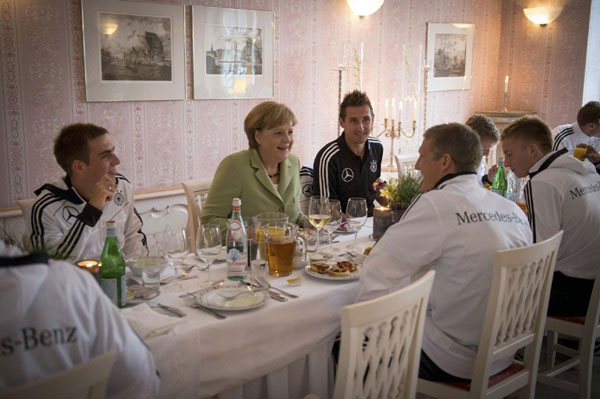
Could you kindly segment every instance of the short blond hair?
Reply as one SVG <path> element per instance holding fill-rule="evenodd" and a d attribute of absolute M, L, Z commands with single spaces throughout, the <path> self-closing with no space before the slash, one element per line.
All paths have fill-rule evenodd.
<path fill-rule="evenodd" d="M 535 143 L 543 154 L 549 153 L 552 149 L 553 141 L 552 133 L 547 124 L 537 117 L 531 116 L 524 116 L 515 121 L 505 128 L 501 135 L 501 140 L 510 139 L 518 139 L 528 143 Z"/>
<path fill-rule="evenodd" d="M 258 144 L 255 138 L 255 132 L 260 130 L 273 128 L 284 124 L 289 123 L 294 127 L 297 123 L 297 119 L 293 112 L 286 105 L 272 101 L 267 101 L 257 105 L 249 112 L 244 121 L 244 130 L 247 136 L 250 148 L 256 149 L 258 148 Z"/>
<path fill-rule="evenodd" d="M 430 148 L 435 160 L 439 160 L 444 154 L 448 154 L 454 163 L 457 173 L 466 172 L 476 172 L 481 162 L 483 156 L 481 142 L 479 136 L 468 126 L 458 123 L 448 123 L 434 126 L 430 128 L 425 132 L 423 137 L 430 140 Z"/>

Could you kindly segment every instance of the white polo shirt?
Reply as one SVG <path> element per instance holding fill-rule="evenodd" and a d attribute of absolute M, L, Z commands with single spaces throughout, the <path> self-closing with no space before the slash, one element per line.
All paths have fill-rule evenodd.
<path fill-rule="evenodd" d="M 436 273 L 428 305 L 423 342 L 423 350 L 441 369 L 457 377 L 471 379 L 487 305 L 493 272 L 493 259 L 497 250 L 524 246 L 532 244 L 532 235 L 525 215 L 515 203 L 480 187 L 475 174 L 465 174 L 443 180 L 433 189 L 417 197 L 406 212 L 400 222 L 391 227 L 374 247 L 361 270 L 360 289 L 357 301 L 362 301 L 390 293 L 407 284 L 407 277 L 413 281 L 432 268 Z M 492 363 L 492 374 L 499 372 L 511 364 L 512 355 Z"/>

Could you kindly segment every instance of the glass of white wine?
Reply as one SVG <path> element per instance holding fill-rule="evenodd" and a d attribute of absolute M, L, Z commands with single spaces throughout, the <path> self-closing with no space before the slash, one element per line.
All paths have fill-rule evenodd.
<path fill-rule="evenodd" d="M 342 221 L 342 215 L 341 204 L 339 200 L 333 199 L 329 199 L 330 205 L 331 215 L 328 223 L 323 227 L 328 234 L 329 238 L 329 246 L 328 250 L 331 252 L 333 251 L 332 244 L 332 234 L 337 230 L 340 225 Z"/>
<path fill-rule="evenodd" d="M 331 212 L 329 200 L 327 197 L 321 196 L 313 196 L 310 197 L 308 214 L 309 220 L 314 227 L 317 231 L 317 253 L 321 252 L 320 251 L 320 232 L 323 228 L 329 221 L 331 217 Z"/>

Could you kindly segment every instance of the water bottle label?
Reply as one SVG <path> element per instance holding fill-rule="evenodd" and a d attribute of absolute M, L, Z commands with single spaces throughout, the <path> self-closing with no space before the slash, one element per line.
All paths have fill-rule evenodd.
<path fill-rule="evenodd" d="M 126 306 L 127 301 L 127 297 L 126 292 L 127 294 L 126 283 L 126 279 L 124 274 L 122 277 L 121 275 L 121 293 L 120 291 L 121 297 L 121 306 L 124 307 Z"/>
<path fill-rule="evenodd" d="M 228 275 L 236 275 L 245 276 L 246 270 L 247 260 L 247 256 L 243 256 L 237 249 L 231 248 L 228 253 L 226 259 L 227 267 L 227 271 Z"/>
<path fill-rule="evenodd" d="M 103 291 L 108 297 L 115 306 L 117 306 L 118 305 L 117 300 L 117 280 L 115 279 L 101 279 L 100 282 L 101 287 Z"/>

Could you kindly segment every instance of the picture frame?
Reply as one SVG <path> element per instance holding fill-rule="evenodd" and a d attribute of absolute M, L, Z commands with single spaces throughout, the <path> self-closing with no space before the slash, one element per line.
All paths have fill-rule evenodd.
<path fill-rule="evenodd" d="M 428 91 L 463 90 L 471 89 L 473 41 L 475 25 L 464 23 L 441 24 L 437 23 L 427 23 L 427 62 L 429 66 L 427 87 Z"/>
<path fill-rule="evenodd" d="M 270 12 L 197 6 L 192 6 L 194 77 L 194 99 L 201 99 L 273 98 L 274 94 L 273 32 L 274 28 L 274 13 Z"/>
<path fill-rule="evenodd" d="M 116 0 L 82 0 L 82 16 L 84 47 L 86 102 L 116 101 L 179 100 L 185 98 L 185 53 L 184 6 L 147 3 Z"/>

